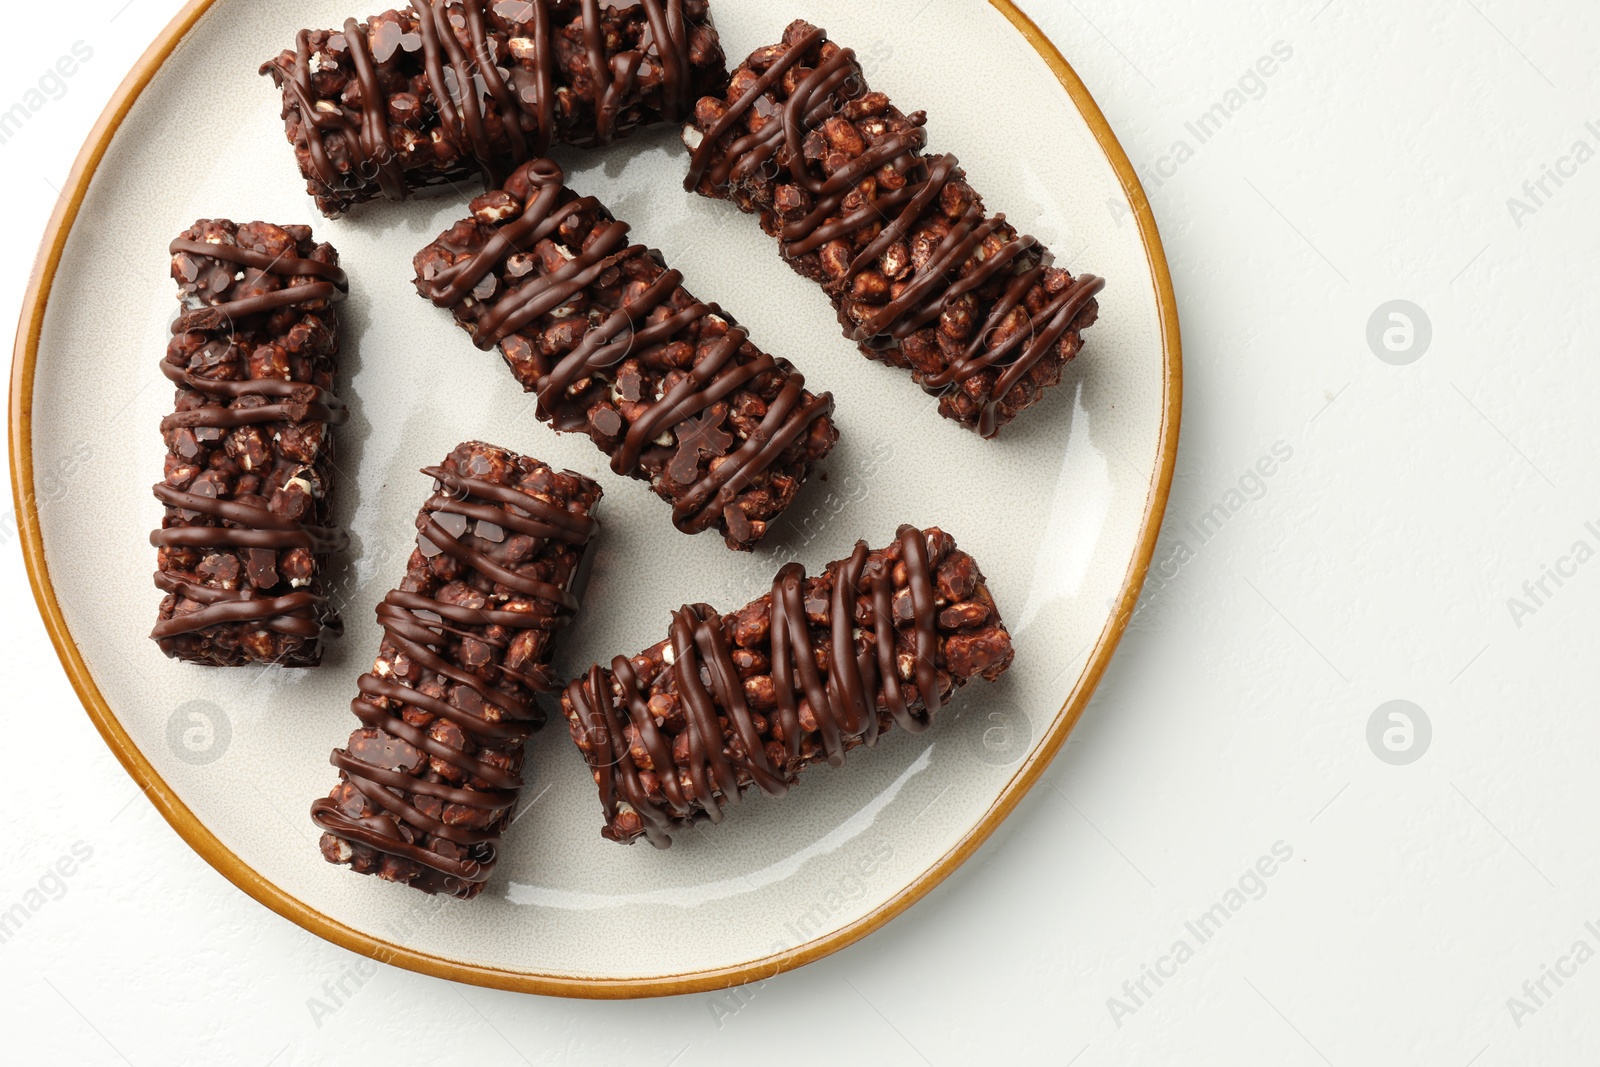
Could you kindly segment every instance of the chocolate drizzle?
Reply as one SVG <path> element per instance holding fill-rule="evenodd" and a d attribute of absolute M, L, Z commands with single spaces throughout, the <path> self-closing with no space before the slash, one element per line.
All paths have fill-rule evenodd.
<path fill-rule="evenodd" d="M 577 514 L 556 502 L 560 493 L 534 493 L 460 472 L 473 467 L 469 458 L 453 470 L 435 466 L 422 472 L 435 479 L 435 492 L 420 514 L 412 574 L 425 574 L 440 556 L 452 561 L 445 570 L 464 576 L 428 595 L 424 582 L 412 579 L 388 594 L 375 612 L 385 636 L 375 671 L 361 676 L 351 708 L 371 737 L 363 748 L 361 731 L 329 759 L 343 774 L 333 796 L 315 801 L 311 817 L 328 835 L 401 862 L 378 872 L 425 890 L 465 897 L 476 895 L 493 870 L 498 842 L 523 783 L 519 775 L 522 745 L 545 720 L 533 694 L 557 692 L 560 684 L 548 666 L 548 636 L 531 662 L 508 663 L 510 647 L 518 634 L 532 629 L 550 635 L 568 624 L 578 608 L 585 548 L 600 528 L 588 513 L 600 490 L 586 479 L 571 478 L 588 497 Z M 464 601 L 459 590 L 491 585 L 497 592 Z M 452 732 L 427 726 L 446 722 L 470 743 L 446 744 Z M 464 445 L 453 459 L 477 449 L 509 457 L 484 445 Z M 435 680 L 434 696 L 414 682 L 419 676 Z M 523 538 L 514 557 L 507 557 L 508 538 Z M 459 648 L 478 647 L 476 668 Z"/>
<path fill-rule="evenodd" d="M 670 831 L 702 818 L 717 823 L 750 785 L 773 797 L 784 796 L 799 770 L 823 759 L 837 767 L 852 747 L 874 745 L 887 724 L 918 734 L 926 730 L 952 690 L 975 672 L 993 678 L 1010 663 L 1010 644 L 971 561 L 942 532 L 901 526 L 894 547 L 878 553 L 859 542 L 850 558 L 831 564 L 821 582 L 808 582 L 802 566 L 792 563 L 779 570 L 768 597 L 726 620 L 707 604 L 687 606 L 674 613 L 668 641 L 637 658 L 616 657 L 608 673 L 598 665 L 566 687 L 563 706 L 598 784 L 606 819 L 605 837 L 627 842 L 642 834 L 658 847 L 670 845 Z M 939 569 L 948 560 L 966 577 L 975 625 L 987 626 L 988 658 L 953 663 L 943 652 L 941 613 L 950 604 L 935 582 L 950 586 L 955 570 Z M 773 683 L 762 713 L 751 708 L 754 695 L 767 687 L 749 682 L 754 661 Z M 682 728 L 667 730 L 662 708 L 682 713 Z"/>
<path fill-rule="evenodd" d="M 486 282 L 497 295 L 470 327 L 477 348 L 490 350 L 564 306 L 624 264 L 648 259 L 655 277 L 604 317 L 592 318 L 572 351 L 541 370 L 531 387 L 538 397 L 537 415 L 562 430 L 579 430 L 584 422 L 565 415 L 568 398 L 633 355 L 673 341 L 709 317 L 727 318 L 718 306 L 684 298 L 681 273 L 664 267 L 646 246 L 627 243 L 629 225 L 611 218 L 596 199 L 566 194 L 562 169 L 550 160 L 535 160 L 520 170 L 530 189 L 520 213 L 496 227 L 480 249 L 418 281 L 419 289 L 439 308 L 460 308 Z M 666 433 L 674 434 L 679 448 L 664 474 L 673 481 L 673 522 L 683 533 L 699 533 L 719 524 L 741 494 L 832 411 L 832 396 L 806 393 L 804 376 L 748 344 L 748 331 L 732 325 L 680 380 L 631 422 L 612 454 L 612 470 L 624 476 L 651 478 L 641 465 L 647 451 Z M 550 272 L 533 271 L 520 281 L 500 283 L 492 274 L 514 255 L 523 254 L 547 240 L 560 240 L 565 221 L 590 211 L 603 220 L 577 250 L 563 246 L 564 264 Z M 730 397 L 777 372 L 783 383 L 755 430 L 742 443 L 720 429 Z M 718 458 L 702 468 L 702 452 Z"/>
<path fill-rule="evenodd" d="M 489 188 L 498 187 L 518 164 L 545 155 L 554 143 L 606 146 L 642 120 L 681 121 L 696 91 L 711 85 L 691 59 L 691 26 L 683 0 L 639 0 L 616 8 L 643 7 L 639 47 L 616 50 L 619 21 L 639 17 L 602 11 L 600 0 L 417 0 L 392 22 L 345 20 L 341 48 L 353 69 L 354 90 L 332 101 L 318 91 L 313 32 L 300 31 L 294 52 L 265 66 L 284 88 L 285 118 L 295 118 L 305 132 L 306 176 L 321 183 L 335 201 L 370 181 L 390 200 L 405 199 L 414 187 L 395 140 L 435 133 L 428 156 L 447 152 L 473 162 Z M 409 85 L 418 102 L 394 109 L 379 67 L 398 53 L 414 53 L 419 74 Z M 568 67 L 558 53 L 556 37 L 576 20 L 581 44 Z M 586 125 L 575 122 L 573 88 L 582 79 L 593 115 Z M 327 140 L 337 134 L 348 159 L 337 159 Z M 651 84 L 640 82 L 648 64 Z M 713 57 L 720 74 L 720 52 Z"/>
<path fill-rule="evenodd" d="M 169 254 L 208 257 L 287 278 L 316 278 L 310 285 L 289 285 L 275 291 L 189 310 L 172 323 L 173 334 L 192 329 L 226 329 L 238 320 L 296 305 L 320 301 L 340 301 L 348 292 L 347 276 L 335 265 L 290 255 L 272 256 L 235 245 L 200 242 L 179 238 L 169 244 Z"/>
<path fill-rule="evenodd" d="M 843 275 L 824 285 L 837 304 L 847 299 L 857 278 L 926 219 L 939 213 L 942 193 L 963 175 L 955 155 L 924 157 L 926 113 L 908 115 L 908 128 L 888 135 L 829 176 L 819 176 L 810 166 L 804 143 L 806 136 L 867 91 L 852 49 L 839 49 L 802 77 L 781 108 L 754 132 L 734 137 L 761 98 L 778 86 L 828 35 L 813 26 L 789 46 L 711 126 L 694 149 L 685 188 L 692 191 L 708 179 L 712 189 L 725 190 L 756 178 L 775 179 L 785 159 L 790 180 L 814 199 L 814 209 L 781 225 L 782 254 L 792 262 L 830 243 L 877 229 L 877 235 L 854 255 Z M 1082 273 L 1037 312 L 1023 305 L 1054 259 L 1032 236 L 1012 236 L 996 252 L 974 259 L 987 240 L 1007 225 L 1003 214 L 988 218 L 976 197 L 907 285 L 867 319 L 853 323 L 842 314 L 849 339 L 872 351 L 890 350 L 943 315 L 955 302 L 1010 274 L 1003 293 L 960 351 L 942 370 L 922 376 L 921 385 L 932 394 L 960 386 L 985 370 L 998 369 L 998 378 L 981 405 L 975 428 L 986 438 L 998 433 L 1004 399 L 1057 346 L 1105 284 L 1104 279 Z M 876 193 L 853 212 L 839 214 L 860 183 L 887 165 L 906 182 L 900 187 Z M 991 343 L 1003 323 L 1019 308 L 1030 314 L 1030 327 Z"/>
<path fill-rule="evenodd" d="M 341 551 L 349 542 L 345 531 L 287 517 L 249 499 L 220 499 L 215 482 L 193 478 L 195 492 L 164 482 L 153 487 L 154 495 L 167 507 L 168 523 L 151 534 L 150 543 L 159 549 L 233 550 L 249 561 L 252 576 L 270 576 L 269 585 L 279 585 L 277 553 L 298 548 L 319 556 Z M 343 299 L 348 289 L 346 275 L 334 264 L 287 253 L 274 256 L 232 243 L 178 238 L 168 247 L 171 255 L 213 260 L 258 272 L 260 280 L 275 279 L 276 288 L 209 305 L 194 295 L 172 326 L 172 334 L 212 334 L 231 349 L 260 339 L 266 316 L 303 307 L 325 306 Z M 150 635 L 170 654 L 182 654 L 173 639 L 219 626 L 250 626 L 310 642 L 343 629 L 326 596 L 303 587 L 273 594 L 241 580 L 238 588 L 229 589 L 197 583 L 163 566 L 153 577 L 158 588 L 188 605 L 159 621 Z M 238 427 L 312 424 L 339 425 L 349 417 L 343 401 L 315 383 L 275 378 L 211 379 L 163 360 L 161 372 L 183 391 L 206 398 L 199 407 L 185 407 L 162 420 L 161 430 L 210 431 L 215 439 Z"/>

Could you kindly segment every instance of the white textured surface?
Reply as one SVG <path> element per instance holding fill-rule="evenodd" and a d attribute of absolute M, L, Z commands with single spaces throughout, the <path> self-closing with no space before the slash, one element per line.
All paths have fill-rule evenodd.
<path fill-rule="evenodd" d="M 332 990 L 357 962 L 255 906 L 194 857 L 141 800 L 80 713 L 28 608 L 13 538 L 4 548 L 18 682 L 9 717 L 17 827 L 0 880 L 0 906 L 19 901 L 80 840 L 94 853 L 0 950 L 9 1053 L 22 1062 L 278 1062 L 693 1063 L 814 1062 L 820 1040 L 877 1063 L 1278 1064 L 1591 1064 L 1599 1055 L 1600 964 L 1524 993 L 1581 940 L 1600 948 L 1597 890 L 1593 633 L 1600 608 L 1591 559 L 1516 625 L 1506 603 L 1600 526 L 1600 501 L 1586 484 L 1594 452 L 1594 167 L 1586 164 L 1517 225 L 1506 203 L 1583 138 L 1593 148 L 1596 12 L 1578 3 L 1127 4 L 1036 0 L 1026 5 L 1086 78 L 1148 182 L 1184 310 L 1189 393 L 1178 485 L 1158 560 L 1169 561 L 1068 749 L 994 842 L 929 899 L 858 947 L 749 991 L 622 1005 L 553 1001 L 461 988 L 387 969 Z M 6 145 L 8 194 L 30 245 L 100 102 L 176 3 L 135 0 L 113 24 L 66 32 L 36 20 L 40 70 L 81 34 L 97 49 L 66 94 Z M 1415 301 L 1432 316 L 1433 348 L 1410 367 L 1381 363 L 1364 337 L 1372 311 L 1394 298 Z M 1365 738 L 1373 710 L 1398 697 L 1416 702 L 1432 718 L 1433 747 L 1409 767 L 1381 763 Z M 1205 145 L 1186 129 L 1280 40 L 1293 54 Z M 1294 853 L 1206 944 L 1186 930 L 1281 840 Z M 1121 988 L 1183 939 L 1196 953 L 1148 996 Z M 1292 455 L 1260 483 L 1240 480 L 1280 443 Z M 25 67 L 0 82 L 0 103 L 21 99 L 30 81 Z M 1208 540 L 1189 528 L 1220 503 L 1229 516 Z M 22 265 L 10 262 L 8 292 L 21 292 Z M 1138 1009 L 1113 1019 L 1110 996 Z M 1173 171 L 1176 140 L 1194 150 Z"/>

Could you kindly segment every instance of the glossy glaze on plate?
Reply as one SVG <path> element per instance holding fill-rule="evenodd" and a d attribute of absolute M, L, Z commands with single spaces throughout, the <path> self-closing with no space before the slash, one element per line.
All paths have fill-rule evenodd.
<path fill-rule="evenodd" d="M 48 623 L 92 715 L 166 816 L 219 869 L 275 909 L 337 942 L 428 973 L 536 991 L 598 996 L 680 992 L 754 977 L 828 953 L 880 924 L 929 889 L 990 832 L 1059 745 L 1106 662 L 1152 549 L 1176 444 L 1177 332 L 1163 261 L 1125 159 L 1070 72 L 1053 69 L 1001 9 L 969 0 L 872 4 L 798 0 L 779 14 L 756 0 L 718 0 L 717 21 L 736 59 L 802 16 L 858 49 L 876 85 L 930 114 L 930 138 L 958 153 L 990 203 L 1056 250 L 1068 267 L 1108 277 L 1100 320 L 1062 387 L 993 443 L 950 425 L 894 371 L 866 365 L 840 337 L 825 297 L 773 258 L 767 238 L 729 208 L 683 195 L 684 152 L 670 129 L 602 155 L 562 154 L 572 183 L 636 222 L 636 238 L 663 249 L 700 294 L 724 304 L 838 398 L 842 442 L 772 544 L 751 558 L 676 532 L 645 490 L 615 477 L 585 442 L 559 439 L 534 421 L 530 397 L 409 290 L 409 257 L 461 212 L 457 198 L 374 206 L 329 229 L 351 279 L 340 390 L 353 412 L 340 436 L 341 514 L 356 544 L 340 589 L 348 630 L 315 672 L 207 672 L 164 661 L 143 638 L 151 601 L 147 534 L 160 510 L 147 488 L 160 467 L 159 419 L 171 400 L 157 368 L 170 314 L 165 241 L 197 217 L 314 219 L 280 129 L 277 95 L 253 71 L 303 24 L 343 19 L 347 0 L 280 7 L 218 0 L 154 75 L 105 151 L 48 282 L 48 307 L 26 312 L 14 397 L 14 471 L 26 500 L 34 471 L 87 447 L 115 477 L 76 486 L 41 510 L 24 539 Z M 346 736 L 349 683 L 368 666 L 377 631 L 371 612 L 410 552 L 415 471 L 467 437 L 484 437 L 598 478 L 609 490 L 594 583 L 557 666 L 568 671 L 655 640 L 673 608 L 699 599 L 729 608 L 749 601 L 789 557 L 817 568 L 861 539 L 884 542 L 902 522 L 943 525 L 980 559 L 1017 642 L 1017 665 L 999 684 L 970 687 L 926 735 L 888 737 L 871 756 L 816 773 L 802 800 L 751 803 L 712 839 L 687 838 L 669 852 L 619 848 L 598 837 L 589 773 L 564 737 L 535 737 L 529 768 L 531 806 L 510 831 L 499 874 L 476 902 L 434 901 L 323 865 L 305 808 L 326 786 L 328 750 Z M 183 738 L 194 714 L 224 721 L 227 741 L 197 753 Z"/>

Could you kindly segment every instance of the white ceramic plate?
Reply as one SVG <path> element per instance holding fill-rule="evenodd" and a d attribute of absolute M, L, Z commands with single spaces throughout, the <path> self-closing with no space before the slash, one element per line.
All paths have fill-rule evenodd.
<path fill-rule="evenodd" d="M 943 420 L 904 374 L 865 362 L 839 334 L 822 292 L 787 269 L 753 219 L 681 191 L 686 157 L 672 130 L 639 137 L 602 154 L 563 153 L 572 186 L 599 197 L 683 272 L 696 295 L 718 301 L 837 400 L 842 443 L 767 546 L 752 558 L 672 531 L 668 509 L 642 485 L 613 476 L 587 438 L 554 436 L 494 355 L 482 353 L 410 287 L 412 254 L 464 212 L 455 199 L 373 206 L 335 224 L 318 218 L 294 169 L 271 84 L 254 72 L 304 25 L 337 25 L 360 2 L 317 0 L 292 5 L 196 0 L 135 72 L 91 140 L 47 244 L 23 325 L 13 386 L 13 462 L 35 587 L 63 660 L 109 743 L 176 828 L 217 868 L 263 902 L 323 936 L 397 964 L 458 979 L 543 992 L 605 997 L 680 992 L 737 982 L 814 959 L 869 932 L 928 891 L 989 835 L 1059 748 L 1110 655 L 1141 583 L 1160 521 L 1176 445 L 1179 381 L 1176 318 L 1160 246 L 1132 170 L 1081 83 L 1010 4 L 965 0 L 715 0 L 714 13 L 734 62 L 804 16 L 862 55 L 872 83 L 908 110 L 927 109 L 930 145 L 958 154 L 989 204 L 1050 245 L 1065 265 L 1108 277 L 1100 319 L 1061 388 L 990 443 Z M 654 643 L 681 602 L 705 600 L 729 610 L 762 593 L 780 562 L 796 557 L 815 571 L 860 539 L 886 544 L 900 522 L 944 526 L 980 561 L 1017 641 L 1016 667 L 997 685 L 973 684 L 927 735 L 893 734 L 840 769 L 816 769 L 783 803 L 752 796 L 720 828 L 683 836 L 669 852 L 603 842 L 595 789 L 560 723 L 534 739 L 526 801 L 487 893 L 473 902 L 433 899 L 322 862 L 307 807 L 335 781 L 326 755 L 353 727 L 347 704 L 380 639 L 371 609 L 398 578 L 428 481 L 416 472 L 467 438 L 483 438 L 599 478 L 607 490 L 595 581 L 557 664 L 567 671 Z M 150 581 L 162 445 L 156 428 L 173 395 L 157 369 L 175 306 L 164 247 L 197 216 L 305 222 L 337 246 L 351 280 L 340 387 L 355 415 L 339 435 L 338 511 L 355 542 L 338 594 L 349 629 L 316 671 L 205 670 L 165 660 L 147 637 L 159 598 Z"/>

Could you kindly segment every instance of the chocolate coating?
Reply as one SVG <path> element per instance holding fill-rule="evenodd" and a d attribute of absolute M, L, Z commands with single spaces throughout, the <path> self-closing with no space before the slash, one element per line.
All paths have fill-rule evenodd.
<path fill-rule="evenodd" d="M 605 814 L 604 838 L 628 844 L 643 835 L 658 847 L 669 847 L 672 833 L 699 822 L 721 823 L 725 808 L 752 786 L 773 797 L 784 797 L 801 770 L 823 761 L 839 766 L 850 749 L 872 745 L 895 724 L 912 733 L 924 732 L 952 692 L 975 676 L 993 680 L 1011 666 L 1012 643 L 975 562 L 942 530 L 902 526 L 893 545 L 875 552 L 859 542 L 853 554 L 810 580 L 798 563 L 780 569 L 769 594 L 728 617 L 701 603 L 674 612 L 669 638 L 632 659 L 620 656 L 568 684 L 561 700 L 570 734 L 591 767 Z"/>
<path fill-rule="evenodd" d="M 321 639 L 343 629 L 323 590 L 322 567 L 327 556 L 344 548 L 347 535 L 331 525 L 329 488 L 334 446 L 327 428 L 345 422 L 348 410 L 331 389 L 337 347 L 335 303 L 344 298 L 348 283 L 331 246 L 314 244 L 308 228 L 204 219 L 171 243 L 172 269 L 183 303 L 161 371 L 176 386 L 175 411 L 160 422 L 168 450 L 164 479 L 152 491 L 165 506 L 163 525 L 149 539 L 159 550 L 155 583 L 166 595 L 152 636 L 167 655 L 203 665 L 236 666 L 253 662 L 315 667 L 320 661 Z"/>
<path fill-rule="evenodd" d="M 989 217 L 953 155 L 925 157 L 925 113 L 902 114 L 881 93 L 870 93 L 853 51 L 828 41 L 826 31 L 797 20 L 779 44 L 758 50 L 734 73 L 728 100 L 704 97 L 684 138 L 694 151 L 685 187 L 761 215 L 764 228 L 780 239 L 782 255 L 799 272 L 820 282 L 834 302 L 847 337 L 871 358 L 910 368 L 925 390 L 941 395 L 940 412 L 989 438 L 1060 379 L 1060 367 L 1081 349 L 1080 332 L 1093 322 L 1104 280 L 1086 273 L 1075 278 L 1052 266 L 1053 256 L 1032 236 L 1018 235 L 1003 214 Z"/>
<path fill-rule="evenodd" d="M 490 188 L 498 186 L 515 166 L 546 154 L 554 143 L 604 147 L 638 127 L 685 117 L 691 100 L 725 82 L 724 58 L 704 0 L 633 0 L 627 4 L 594 0 L 417 0 L 412 6 L 361 22 L 348 18 L 340 31 L 300 31 L 295 47 L 262 66 L 283 92 L 285 125 L 310 191 L 330 218 L 373 197 L 401 200 L 420 189 L 469 179 L 475 170 Z"/>
<path fill-rule="evenodd" d="M 587 549 L 599 528 L 592 515 L 602 490 L 590 480 L 482 443 L 459 445 L 441 466 L 422 471 L 435 480 L 435 491 L 417 518 L 418 536 L 405 581 L 376 608 L 384 636 L 373 670 L 361 677 L 351 708 L 361 723 L 345 747 L 331 753 L 341 779 L 330 795 L 311 806 L 326 860 L 425 891 L 470 898 L 481 892 L 495 865 L 498 846 L 523 784 L 520 774 L 525 742 L 545 720 L 535 698 L 560 690 L 549 665 L 555 638 L 579 608 Z"/>
<path fill-rule="evenodd" d="M 482 350 L 499 347 L 516 378 L 538 397 L 537 416 L 564 432 L 586 432 L 611 458 L 614 472 L 647 481 L 673 508 L 673 525 L 686 534 L 718 528 L 731 548 L 749 549 L 795 496 L 813 464 L 826 456 L 837 440 L 831 394 L 813 395 L 793 366 L 758 349 L 719 306 L 699 301 L 682 286 L 682 275 L 645 246 L 628 243 L 629 225 L 614 218 L 597 200 L 567 190 L 561 169 L 548 159 L 520 167 L 503 189 L 474 200 L 473 213 L 416 256 L 418 293 L 452 312 Z"/>

